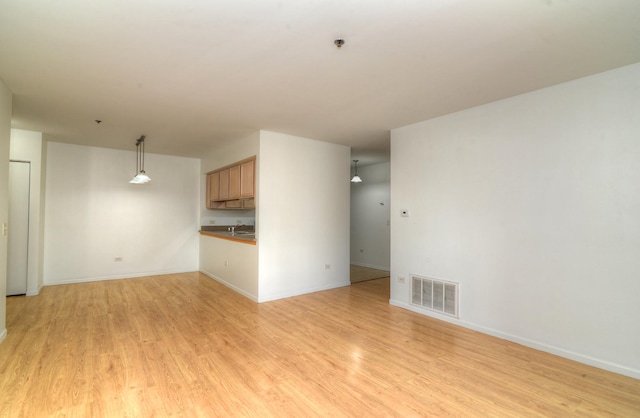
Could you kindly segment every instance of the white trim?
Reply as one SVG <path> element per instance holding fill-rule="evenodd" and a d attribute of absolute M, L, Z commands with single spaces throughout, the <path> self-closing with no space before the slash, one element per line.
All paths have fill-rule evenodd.
<path fill-rule="evenodd" d="M 605 370 L 623 375 L 636 379 L 640 379 L 640 370 L 634 369 L 617 364 L 605 361 L 547 344 L 488 328 L 472 323 L 453 318 L 433 312 L 421 309 L 417 306 L 411 305 L 398 300 L 390 299 L 389 302 L 390 305 L 406 309 L 426 316 L 476 331 L 531 348 L 552 354 Z"/>
<path fill-rule="evenodd" d="M 370 268 L 380 270 L 386 271 L 390 272 L 390 267 L 386 266 L 388 267 L 379 266 L 363 263 L 355 262 L 351 262 L 350 264 L 362 267 Z"/>
<path fill-rule="evenodd" d="M 211 273 L 204 270 L 200 269 L 200 272 L 204 274 L 210 278 L 218 282 L 227 287 L 244 296 L 257 303 L 258 303 L 258 299 L 255 295 L 251 294 L 240 288 L 234 285 Z"/>
<path fill-rule="evenodd" d="M 336 284 L 331 284 L 324 286 L 311 288 L 290 292 L 285 292 L 278 294 L 272 295 L 266 298 L 260 298 L 247 292 L 211 273 L 201 269 L 200 272 L 204 274 L 212 279 L 237 292 L 257 303 L 267 302 L 316 292 L 349 286 L 351 283 L 348 281 L 342 281 Z"/>
<path fill-rule="evenodd" d="M 0 332 L 0 343 L 2 343 L 2 341 L 6 338 L 7 334 L 7 332 L 6 328 L 1 331 Z"/>
<path fill-rule="evenodd" d="M 27 290 L 26 296 L 38 296 L 40 292 L 44 286 L 45 285 L 39 285 L 35 291 L 31 291 Z"/>
<path fill-rule="evenodd" d="M 299 290 L 291 292 L 285 292 L 277 294 L 271 295 L 265 298 L 259 298 L 259 303 L 272 301 L 312 293 L 343 287 L 349 286 L 351 285 L 350 281 L 341 281 L 341 282 L 329 284 L 325 286 L 315 287 L 304 289 Z"/>
<path fill-rule="evenodd" d="M 178 270 L 168 270 L 148 272 L 138 273 L 133 273 L 121 275 L 104 276 L 83 278 L 47 281 L 43 286 L 49 286 L 81 283 L 101 281 L 143 277 L 184 273 L 190 273 L 198 270 L 188 269 L 186 270 L 180 269 Z"/>

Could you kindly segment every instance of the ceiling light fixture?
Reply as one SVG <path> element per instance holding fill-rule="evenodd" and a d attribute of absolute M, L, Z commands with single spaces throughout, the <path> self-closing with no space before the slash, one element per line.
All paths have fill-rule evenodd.
<path fill-rule="evenodd" d="M 129 184 L 145 184 L 151 181 L 150 177 L 145 173 L 144 166 L 144 143 L 145 137 L 143 134 L 136 142 L 136 175 L 130 180 Z"/>
<path fill-rule="evenodd" d="M 358 183 L 362 182 L 362 180 L 358 174 L 357 169 L 357 164 L 359 160 L 355 159 L 357 160 L 353 160 L 355 165 L 355 175 L 352 177 L 351 182 L 354 183 Z"/>
<path fill-rule="evenodd" d="M 341 48 L 345 43 L 344 39 L 336 39 L 335 41 L 334 39 L 334 44 L 335 44 L 337 48 Z"/>

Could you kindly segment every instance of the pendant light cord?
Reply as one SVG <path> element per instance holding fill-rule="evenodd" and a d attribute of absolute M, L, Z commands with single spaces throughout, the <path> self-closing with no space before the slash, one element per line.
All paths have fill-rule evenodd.
<path fill-rule="evenodd" d="M 143 134 L 137 141 L 136 146 L 137 148 L 136 175 L 140 173 L 141 172 L 145 172 L 144 169 L 144 143 L 145 137 Z"/>

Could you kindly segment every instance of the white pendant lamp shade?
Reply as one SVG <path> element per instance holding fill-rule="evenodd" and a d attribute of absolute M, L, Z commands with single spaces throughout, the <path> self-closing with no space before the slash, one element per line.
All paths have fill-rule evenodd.
<path fill-rule="evenodd" d="M 362 182 L 362 180 L 358 174 L 357 171 L 357 162 L 360 160 L 353 160 L 355 165 L 355 173 L 351 180 L 352 183 L 358 183 Z"/>
<path fill-rule="evenodd" d="M 143 134 L 136 142 L 136 175 L 130 180 L 129 184 L 145 184 L 151 181 L 151 179 L 146 173 L 144 169 L 144 143 L 145 137 Z"/>
<path fill-rule="evenodd" d="M 137 175 L 132 178 L 129 183 L 134 184 L 143 184 L 147 183 L 151 181 L 151 179 L 142 169 Z"/>

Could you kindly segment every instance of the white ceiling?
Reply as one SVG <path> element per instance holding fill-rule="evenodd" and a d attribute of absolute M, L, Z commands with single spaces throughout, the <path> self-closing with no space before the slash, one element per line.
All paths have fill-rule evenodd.
<path fill-rule="evenodd" d="M 640 61 L 640 0 L 625 0 L 226 0 L 0 0 L 0 77 L 14 94 L 12 127 L 44 132 L 63 142 L 135 150 L 135 139 L 146 133 L 146 152 L 198 157 L 217 144 L 262 129 L 349 145 L 364 164 L 388 160 L 390 129 Z M 333 45 L 336 38 L 344 38 L 346 43 L 340 50 Z"/>

